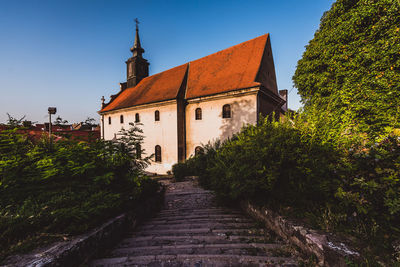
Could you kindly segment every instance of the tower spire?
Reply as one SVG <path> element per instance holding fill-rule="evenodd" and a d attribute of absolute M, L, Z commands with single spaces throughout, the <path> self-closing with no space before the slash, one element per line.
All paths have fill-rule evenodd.
<path fill-rule="evenodd" d="M 142 53 L 144 53 L 144 49 L 141 46 L 139 35 L 139 31 L 138 26 L 139 22 L 137 18 L 134 20 L 136 23 L 136 33 L 134 43 L 130 49 L 133 54 L 126 62 L 127 66 L 127 80 L 126 84 L 127 88 L 133 87 L 137 85 L 142 79 L 148 76 L 149 70 L 149 64 L 146 59 L 142 58 Z"/>
<path fill-rule="evenodd" d="M 139 56 L 141 57 L 144 52 L 144 50 L 141 46 L 139 35 L 139 31 L 138 27 L 139 21 L 137 18 L 134 20 L 136 24 L 136 31 L 134 43 L 133 47 L 130 49 L 133 54 L 133 57 Z"/>

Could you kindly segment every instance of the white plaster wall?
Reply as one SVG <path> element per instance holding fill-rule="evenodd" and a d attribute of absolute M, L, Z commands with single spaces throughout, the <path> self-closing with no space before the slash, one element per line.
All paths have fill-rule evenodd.
<path fill-rule="evenodd" d="M 255 124 L 257 121 L 257 97 L 256 94 L 237 96 L 234 95 L 227 98 L 189 103 L 186 108 L 186 128 L 187 158 L 194 154 L 195 147 L 209 142 L 207 141 L 214 141 L 217 139 L 224 140 L 240 130 L 244 124 Z M 231 118 L 222 118 L 222 107 L 226 104 L 231 104 Z M 196 108 L 202 108 L 202 120 L 195 120 L 195 112 Z"/>
<path fill-rule="evenodd" d="M 177 102 L 167 105 L 151 106 L 108 114 L 104 115 L 104 134 L 105 140 L 110 140 L 114 138 L 114 134 L 118 132 L 123 127 L 128 130 L 130 122 L 135 122 L 135 114 L 139 112 L 140 118 L 140 122 L 144 125 L 140 126 L 143 130 L 144 140 L 142 147 L 145 151 L 146 155 L 154 154 L 156 144 L 161 146 L 162 163 L 154 162 L 154 156 L 150 166 L 146 170 L 146 171 L 159 174 L 166 174 L 167 171 L 171 170 L 172 165 L 178 161 L 177 148 Z M 154 113 L 156 110 L 160 110 L 160 121 L 154 121 Z M 124 123 L 120 124 L 120 115 L 124 114 Z M 111 117 L 112 122 L 110 126 L 108 123 L 108 117 Z"/>

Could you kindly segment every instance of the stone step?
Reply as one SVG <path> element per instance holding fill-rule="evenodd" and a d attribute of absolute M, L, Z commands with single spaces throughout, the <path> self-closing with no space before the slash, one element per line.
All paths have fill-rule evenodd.
<path fill-rule="evenodd" d="M 131 232 L 128 236 L 130 237 L 139 236 L 145 236 L 154 235 L 152 236 L 171 235 L 178 236 L 187 235 L 205 234 L 212 235 L 219 234 L 228 236 L 231 235 L 251 235 L 262 236 L 266 234 L 266 232 L 264 229 L 254 228 L 241 228 L 237 229 L 233 228 L 215 228 L 202 227 L 204 228 L 188 229 L 171 229 L 159 230 L 155 229 L 145 230 L 135 232 Z"/>
<path fill-rule="evenodd" d="M 228 254 L 220 255 L 184 255 L 162 255 L 142 256 L 126 257 L 108 258 L 98 259 L 91 262 L 90 266 L 135 266 L 213 266 L 266 266 L 271 267 L 273 266 L 290 267 L 298 266 L 297 262 L 291 258 L 281 257 L 255 256 L 233 255 Z"/>
<path fill-rule="evenodd" d="M 170 210 L 167 212 L 158 212 L 157 217 L 173 216 L 178 215 L 184 216 L 195 215 L 223 215 L 221 214 L 232 215 L 243 216 L 242 212 L 237 211 L 223 210 L 195 210 L 188 208 L 187 208 L 180 209 L 176 209 Z"/>
<path fill-rule="evenodd" d="M 242 217 L 239 218 L 237 217 L 228 218 L 223 218 L 210 220 L 210 218 L 190 219 L 184 219 L 172 220 L 164 219 L 154 218 L 144 223 L 147 224 L 152 224 L 156 225 L 171 224 L 192 223 L 206 223 L 212 221 L 212 222 L 221 223 L 235 223 L 233 222 L 240 223 L 254 223 L 254 220 Z"/>
<path fill-rule="evenodd" d="M 161 245 L 172 245 L 195 244 L 222 244 L 245 243 L 264 243 L 269 241 L 262 237 L 247 236 L 235 235 L 225 236 L 227 235 L 214 235 L 210 236 L 202 235 L 195 235 L 191 236 L 146 236 L 130 238 L 126 238 L 122 240 L 118 246 L 119 248 L 126 247 L 154 246 Z"/>
<path fill-rule="evenodd" d="M 186 212 L 197 213 L 212 213 L 216 212 L 221 213 L 225 213 L 242 214 L 241 212 L 237 210 L 233 210 L 225 208 L 213 209 L 205 208 L 199 209 L 201 208 L 195 209 L 187 207 L 180 207 L 178 208 L 172 208 L 163 210 L 158 213 L 159 214 L 170 214 L 176 212 L 182 213 Z"/>
<path fill-rule="evenodd" d="M 165 224 L 154 224 L 148 223 L 141 226 L 137 228 L 137 231 L 150 230 L 157 230 L 161 231 L 162 230 L 185 229 L 189 229 L 208 228 L 213 229 L 230 228 L 234 229 L 253 228 L 257 226 L 254 222 L 248 223 L 233 222 L 219 223 L 212 221 L 207 221 L 209 222 L 195 223 L 190 222 L 182 223 L 177 223 L 173 224 L 169 223 Z"/>
<path fill-rule="evenodd" d="M 175 214 L 177 215 L 163 216 L 157 216 L 157 219 L 172 220 L 182 220 L 199 219 L 203 219 L 207 218 L 215 220 L 229 218 L 233 219 L 238 218 L 242 218 L 242 217 L 237 215 L 231 214 L 205 214 L 193 215 L 189 215 Z"/>
<path fill-rule="evenodd" d="M 210 212 L 217 211 L 227 211 L 238 212 L 238 210 L 227 208 L 229 207 L 217 207 L 212 204 L 208 203 L 208 205 L 199 207 L 193 207 L 193 205 L 181 207 L 171 207 L 161 210 L 160 213 L 167 213 L 176 210 L 182 211 L 186 210 L 199 211 L 205 211 L 203 212 L 210 211 Z M 171 198 L 170 204 L 174 203 L 172 202 L 183 203 L 188 203 L 183 200 L 183 199 L 178 201 L 176 200 L 172 200 Z"/>
<path fill-rule="evenodd" d="M 161 219 L 172 219 L 181 217 L 183 218 L 198 217 L 202 216 L 206 218 L 216 218 L 219 216 L 224 217 L 239 218 L 246 218 L 246 217 L 240 214 L 231 213 L 225 212 L 190 212 L 192 213 L 186 212 L 173 212 L 175 213 L 167 214 L 160 214 L 153 218 L 156 219 L 156 218 Z"/>
<path fill-rule="evenodd" d="M 140 231 L 128 233 L 127 236 L 131 237 L 140 236 L 159 236 L 166 235 L 181 236 L 183 235 L 188 236 L 198 234 L 211 234 L 211 229 L 209 228 L 200 228 L 196 229 L 189 229 L 167 230 L 163 230 L 159 231 L 155 230 Z"/>
<path fill-rule="evenodd" d="M 211 191 L 197 190 L 177 190 L 173 191 L 170 191 L 166 193 L 168 194 L 166 199 L 171 198 L 178 196 L 193 195 L 203 195 L 205 196 L 210 195 Z"/>
<path fill-rule="evenodd" d="M 274 251 L 283 247 L 279 244 L 248 243 L 236 243 L 234 244 L 195 244 L 173 245 L 166 245 L 143 247 L 133 247 L 119 248 L 115 249 L 110 253 L 110 257 L 134 256 L 157 255 L 167 255 L 190 254 L 199 254 L 203 255 L 214 254 L 230 254 L 241 255 L 264 256 L 274 256 Z"/>
<path fill-rule="evenodd" d="M 237 213 L 241 213 L 240 211 L 227 208 L 218 208 L 220 207 L 210 208 L 211 207 L 200 209 L 193 209 L 193 207 L 191 208 L 172 209 L 164 210 L 161 211 L 157 214 L 169 214 L 175 211 L 183 212 L 187 211 L 190 212 L 228 212 Z"/>

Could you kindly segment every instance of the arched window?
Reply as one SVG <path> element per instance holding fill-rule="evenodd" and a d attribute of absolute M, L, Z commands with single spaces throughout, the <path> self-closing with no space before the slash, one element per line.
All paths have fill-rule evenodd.
<path fill-rule="evenodd" d="M 204 154 L 204 150 L 203 147 L 199 146 L 198 145 L 195 149 L 195 154 L 196 156 L 202 154 Z"/>
<path fill-rule="evenodd" d="M 135 122 L 140 122 L 140 118 L 139 113 L 136 113 L 135 116 Z"/>
<path fill-rule="evenodd" d="M 222 113 L 222 117 L 225 118 L 231 118 L 231 106 L 229 104 L 225 104 L 223 107 Z"/>
<path fill-rule="evenodd" d="M 155 121 L 160 121 L 160 113 L 157 109 L 155 112 Z"/>
<path fill-rule="evenodd" d="M 111 117 L 108 117 L 108 124 L 111 125 Z"/>
<path fill-rule="evenodd" d="M 142 150 L 141 149 L 141 145 L 140 144 L 136 144 L 136 157 L 137 159 L 141 159 L 141 154 Z"/>
<path fill-rule="evenodd" d="M 120 115 L 120 123 L 124 123 L 124 119 L 123 115 Z"/>
<path fill-rule="evenodd" d="M 201 108 L 196 108 L 195 113 L 195 120 L 202 120 L 202 112 Z"/>
<path fill-rule="evenodd" d="M 160 162 L 162 161 L 161 152 L 161 147 L 158 145 L 156 145 L 155 148 L 155 160 L 156 162 Z"/>

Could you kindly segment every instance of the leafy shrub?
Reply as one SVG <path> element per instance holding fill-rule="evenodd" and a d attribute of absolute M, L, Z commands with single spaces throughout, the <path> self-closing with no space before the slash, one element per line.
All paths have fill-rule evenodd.
<path fill-rule="evenodd" d="M 348 214 L 352 214 L 353 220 L 364 223 L 366 227 L 360 230 L 360 234 L 367 236 L 372 236 L 383 235 L 389 233 L 400 236 L 400 202 L 400 137 L 393 134 L 376 144 L 366 146 L 361 150 L 350 151 L 348 157 L 351 168 L 348 174 L 343 179 L 342 186 L 338 188 L 336 195 L 342 202 Z"/>
<path fill-rule="evenodd" d="M 248 126 L 233 138 L 225 143 L 211 158 L 208 162 L 205 176 L 202 181 L 217 191 L 220 197 L 232 200 L 250 199 L 259 203 L 271 203 L 301 206 L 314 206 L 331 201 L 336 188 L 340 181 L 334 171 L 339 163 L 339 153 L 327 144 L 321 144 L 307 135 L 292 127 L 289 122 L 285 123 L 272 122 L 267 119 L 260 126 Z"/>
<path fill-rule="evenodd" d="M 188 159 L 185 162 L 174 164 L 172 168 L 172 171 L 176 180 L 181 181 L 187 176 L 200 176 L 200 181 L 204 186 L 208 186 L 205 178 L 205 173 L 209 164 L 213 161 L 216 154 L 217 149 L 221 147 L 221 141 L 217 141 L 214 143 L 209 143 L 203 146 L 203 152 Z"/>
<path fill-rule="evenodd" d="M 183 181 L 186 176 L 194 175 L 194 174 L 190 169 L 187 162 L 183 163 L 177 163 L 172 166 L 172 172 L 174 176 L 176 181 Z"/>
<path fill-rule="evenodd" d="M 29 249 L 51 238 L 67 237 L 72 234 L 81 233 L 100 224 L 105 220 L 123 211 L 132 211 L 138 208 L 142 208 L 147 199 L 153 197 L 159 188 L 158 183 L 144 176 L 141 172 L 147 164 L 149 157 L 143 157 L 137 146 L 143 139 L 136 125 L 132 125 L 131 129 L 120 133 L 120 137 L 116 142 L 98 140 L 89 143 L 70 140 L 62 140 L 49 147 L 46 139 L 36 144 L 31 143 L 24 135 L 19 134 L 14 130 L 8 130 L 0 132 L 0 259 L 13 251 L 20 250 L 24 247 Z"/>

